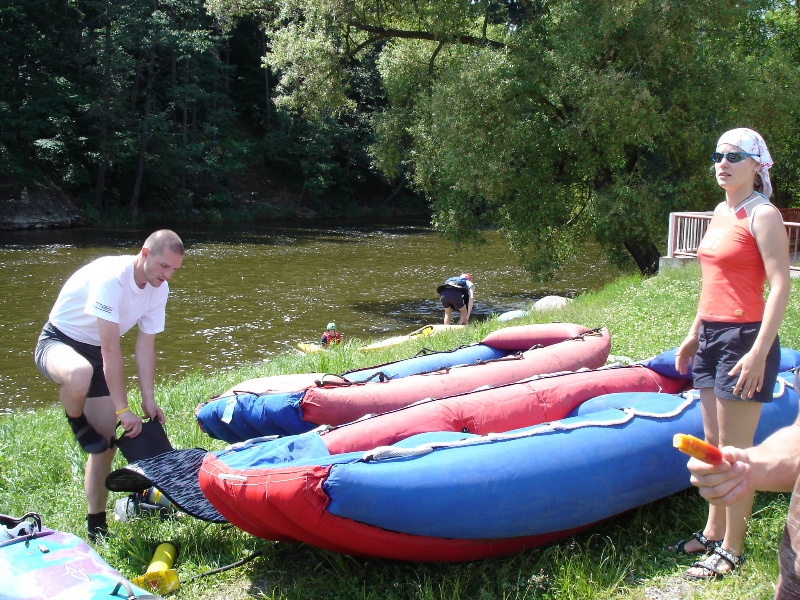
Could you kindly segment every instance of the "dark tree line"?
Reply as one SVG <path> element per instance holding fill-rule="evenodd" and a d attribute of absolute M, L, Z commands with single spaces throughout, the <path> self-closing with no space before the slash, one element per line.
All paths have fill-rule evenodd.
<path fill-rule="evenodd" d="M 0 199 L 16 196 L 25 188 L 55 188 L 77 199 L 91 215 L 105 222 L 137 221 L 152 216 L 221 218 L 235 203 L 230 191 L 231 179 L 248 172 L 250 185 L 262 195 L 266 181 L 296 188 L 298 197 L 313 206 L 340 208 L 366 189 L 388 195 L 392 189 L 371 172 L 365 150 L 371 139 L 367 125 L 360 119 L 330 119 L 311 126 L 293 116 L 276 111 L 272 98 L 276 80 L 261 64 L 269 44 L 256 16 L 241 19 L 225 32 L 200 0 L 6 0 L 0 10 L 0 157 Z"/>

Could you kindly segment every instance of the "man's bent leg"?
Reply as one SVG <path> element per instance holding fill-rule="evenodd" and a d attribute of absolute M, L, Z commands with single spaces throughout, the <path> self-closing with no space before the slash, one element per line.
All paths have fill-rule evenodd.
<path fill-rule="evenodd" d="M 93 374 L 93 367 L 87 360 L 72 348 L 64 344 L 56 344 L 47 352 L 46 365 L 47 372 L 54 382 L 60 385 L 60 398 L 68 417 L 79 417 L 84 411 L 84 405 Z"/>
<path fill-rule="evenodd" d="M 86 358 L 69 345 L 62 343 L 57 343 L 48 348 L 45 360 L 44 369 L 51 380 L 60 385 L 59 395 L 72 431 L 81 448 L 88 453 L 99 453 L 107 450 L 110 434 L 103 437 L 92 425 L 85 415 L 86 397 L 90 389 L 95 368 Z"/>

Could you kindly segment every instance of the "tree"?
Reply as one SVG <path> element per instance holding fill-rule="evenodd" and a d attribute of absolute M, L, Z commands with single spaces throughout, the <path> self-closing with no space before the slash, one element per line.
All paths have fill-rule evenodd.
<path fill-rule="evenodd" d="M 0 182 L 7 193 L 16 193 L 36 180 L 70 176 L 66 152 L 74 131 L 69 117 L 81 96 L 73 83 L 76 72 L 70 27 L 61 27 L 61 23 L 70 24 L 74 19 L 74 12 L 66 0 L 7 0 L 0 10 L 0 30 L 4 40 L 0 47 Z"/>
<path fill-rule="evenodd" d="M 272 49 L 267 62 L 280 75 L 276 104 L 312 122 L 354 112 L 350 73 L 370 48 L 375 54 L 387 104 L 372 119 L 376 140 L 372 147 L 374 163 L 388 177 L 407 181 L 432 201 L 435 227 L 456 241 L 477 240 L 484 227 L 500 227 L 534 278 L 547 278 L 587 235 L 595 238 L 618 263 L 633 263 L 642 273 L 654 273 L 666 236 L 667 214 L 676 210 L 710 209 L 721 197 L 707 170 L 708 156 L 718 135 L 727 128 L 746 125 L 759 130 L 776 149 L 797 138 L 797 61 L 789 49 L 796 40 L 797 4 L 759 1 L 687 0 L 678 4 L 661 0 L 558 0 L 554 1 L 440 0 L 423 3 L 376 0 L 282 0 L 266 3 L 208 0 L 217 13 L 233 14 L 258 10 L 275 16 L 265 22 Z M 782 120 L 762 109 L 775 103 L 775 94 L 792 119 Z M 777 200 L 793 203 L 795 191 L 783 187 Z"/>

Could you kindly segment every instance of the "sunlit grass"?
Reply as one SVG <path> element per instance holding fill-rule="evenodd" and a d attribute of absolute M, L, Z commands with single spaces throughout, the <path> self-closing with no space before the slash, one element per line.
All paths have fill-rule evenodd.
<path fill-rule="evenodd" d="M 553 544 L 501 558 L 458 564 L 427 564 L 347 557 L 308 546 L 259 540 L 230 526 L 213 525 L 186 517 L 162 521 L 153 517 L 138 517 L 124 523 L 111 523 L 112 538 L 96 549 L 112 565 L 130 578 L 143 574 L 158 543 L 170 540 L 181 546 L 175 567 L 182 579 L 240 560 L 260 548 L 265 554 L 246 566 L 184 583 L 171 597 L 234 600 L 244 598 L 291 599 L 539 599 L 543 600 L 674 599 L 689 598 L 723 600 L 771 597 L 777 573 L 777 549 L 788 505 L 788 494 L 758 494 L 746 545 L 749 557 L 742 570 L 720 582 L 699 585 L 683 581 L 679 576 L 692 561 L 666 552 L 662 547 L 699 529 L 705 520 L 706 505 L 692 489 L 615 518 Z M 423 348 L 442 350 L 479 341 L 497 327 L 558 321 L 608 328 L 612 336 L 612 354 L 640 360 L 675 346 L 683 339 L 694 316 L 699 292 L 699 270 L 691 265 L 650 279 L 624 277 L 601 291 L 578 297 L 564 309 L 531 313 L 529 317 L 506 323 L 490 320 L 375 352 L 363 352 L 358 348 L 372 340 L 351 340 L 329 351 L 305 355 L 295 351 L 233 371 L 218 373 L 197 372 L 158 385 L 157 396 L 168 417 L 168 434 L 175 448 L 221 449 L 226 444 L 203 435 L 192 418 L 196 405 L 244 380 L 271 375 L 308 372 L 335 373 L 408 357 Z M 16 515 L 32 510 L 40 512 L 47 526 L 85 535 L 85 506 L 82 491 L 84 454 L 74 445 L 60 409 L 52 406 L 30 415 L 7 415 L 0 418 L 0 512 Z M 800 348 L 798 337 L 800 288 L 793 282 L 792 301 L 781 331 L 782 346 Z M 115 500 L 125 495 L 112 493 L 109 512 Z"/>

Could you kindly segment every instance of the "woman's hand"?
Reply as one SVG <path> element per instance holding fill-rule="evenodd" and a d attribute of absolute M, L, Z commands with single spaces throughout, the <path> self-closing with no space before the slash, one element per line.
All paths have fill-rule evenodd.
<path fill-rule="evenodd" d="M 733 394 L 750 400 L 756 392 L 760 392 L 763 384 L 766 358 L 754 353 L 750 351 L 743 356 L 730 371 L 729 375 L 733 376 L 739 373 L 739 377 L 733 389 Z"/>
<path fill-rule="evenodd" d="M 689 334 L 679 346 L 675 356 L 675 367 L 679 374 L 685 374 L 689 371 L 689 366 L 693 359 L 699 347 L 699 339 L 696 335 Z"/>

